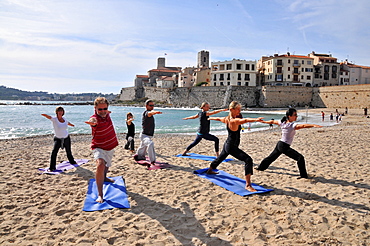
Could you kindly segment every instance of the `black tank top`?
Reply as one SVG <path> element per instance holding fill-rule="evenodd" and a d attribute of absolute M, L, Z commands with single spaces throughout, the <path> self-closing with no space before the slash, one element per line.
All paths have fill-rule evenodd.
<path fill-rule="evenodd" d="M 132 121 L 130 125 L 127 124 L 127 121 L 126 123 L 128 132 L 127 133 L 126 139 L 131 136 L 132 137 L 136 136 L 135 135 L 135 126 L 133 122 Z"/>
<path fill-rule="evenodd" d="M 209 116 L 207 116 L 207 112 L 199 112 L 198 114 L 200 122 L 200 126 L 198 130 L 199 133 L 202 134 L 206 134 L 210 132 L 210 121 L 208 120 Z"/>
<path fill-rule="evenodd" d="M 235 146 L 239 146 L 240 142 L 240 133 L 241 127 L 239 124 L 238 129 L 237 131 L 233 131 L 230 129 L 229 128 L 227 124 L 227 126 L 228 136 L 226 142 L 231 145 Z"/>

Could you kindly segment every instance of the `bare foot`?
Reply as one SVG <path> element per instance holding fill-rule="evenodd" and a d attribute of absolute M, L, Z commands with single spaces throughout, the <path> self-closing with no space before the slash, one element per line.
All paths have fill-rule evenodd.
<path fill-rule="evenodd" d="M 251 185 L 247 185 L 246 184 L 245 189 L 251 192 L 255 192 L 258 190 L 255 190 Z"/>
<path fill-rule="evenodd" d="M 116 182 L 112 179 L 106 177 L 104 180 L 104 182 L 109 182 L 113 183 Z"/>
<path fill-rule="evenodd" d="M 206 174 L 217 174 L 219 173 L 212 170 L 214 169 L 209 168 L 206 172 Z"/>
<path fill-rule="evenodd" d="M 105 202 L 104 201 L 102 197 L 101 196 L 98 196 L 97 200 L 96 198 L 96 202 L 101 203 Z"/>

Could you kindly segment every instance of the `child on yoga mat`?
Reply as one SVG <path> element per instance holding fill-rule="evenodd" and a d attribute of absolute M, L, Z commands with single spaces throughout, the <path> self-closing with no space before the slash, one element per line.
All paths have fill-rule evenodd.
<path fill-rule="evenodd" d="M 227 111 L 229 109 L 222 109 L 209 112 L 210 106 L 210 104 L 206 102 L 203 102 L 201 106 L 202 111 L 195 115 L 184 118 L 183 117 L 184 120 L 193 119 L 199 118 L 200 124 L 197 134 L 196 138 L 193 143 L 190 144 L 183 153 L 184 154 L 181 155 L 186 156 L 188 151 L 192 148 L 196 146 L 202 139 L 207 139 L 205 140 L 216 142 L 214 143 L 216 156 L 217 158 L 219 154 L 219 139 L 215 136 L 211 134 L 209 134 L 210 130 L 210 123 L 208 119 L 210 115 L 213 115 L 223 111 Z"/>
<path fill-rule="evenodd" d="M 297 124 L 293 122 L 297 120 L 298 115 L 296 109 L 290 108 L 286 111 L 286 115 L 279 121 L 275 120 L 266 121 L 262 121 L 263 123 L 270 124 L 274 124 L 279 125 L 282 131 L 282 135 L 281 139 L 277 144 L 275 148 L 271 154 L 263 160 L 260 164 L 255 170 L 263 171 L 267 169 L 271 163 L 275 161 L 282 153 L 289 157 L 297 161 L 298 168 L 300 173 L 300 178 L 308 178 L 308 177 L 305 165 L 305 161 L 304 156 L 293 149 L 289 146 L 292 144 L 295 133 L 295 131 L 303 128 L 322 127 L 322 126 L 314 124 Z"/>
<path fill-rule="evenodd" d="M 109 182 L 114 183 L 114 180 L 107 178 L 107 174 L 109 167 L 110 167 L 114 152 L 114 148 L 118 146 L 118 141 L 110 115 L 110 111 L 108 111 L 109 102 L 106 98 L 102 97 L 97 97 L 94 102 L 94 106 L 95 114 L 90 117 L 89 121 L 84 122 L 91 126 L 92 132 L 92 138 L 91 147 L 94 158 L 96 161 L 97 168 L 96 171 L 96 181 L 98 193 L 98 197 L 95 202 L 102 203 L 104 202 L 103 195 L 103 186 L 104 182 Z"/>
<path fill-rule="evenodd" d="M 43 116 L 52 121 L 54 130 L 54 145 L 51 156 L 50 161 L 50 165 L 49 170 L 51 171 L 55 171 L 56 169 L 56 163 L 57 155 L 59 151 L 60 147 L 61 149 L 65 148 L 68 160 L 69 160 L 70 164 L 76 164 L 76 163 L 72 154 L 71 147 L 71 140 L 67 129 L 69 125 L 70 126 L 74 127 L 74 125 L 66 120 L 63 116 L 64 116 L 65 112 L 64 108 L 59 106 L 55 109 L 56 117 L 53 117 L 49 115 L 45 114 L 40 114 Z"/>
<path fill-rule="evenodd" d="M 238 102 L 234 101 L 229 104 L 229 115 L 225 117 L 210 117 L 209 120 L 215 120 L 220 121 L 226 124 L 226 128 L 228 132 L 228 136 L 225 142 L 222 150 L 220 155 L 211 163 L 209 168 L 206 173 L 209 174 L 219 174 L 213 170 L 217 168 L 217 167 L 229 154 L 240 160 L 245 162 L 244 168 L 245 172 L 246 184 L 245 189 L 251 192 L 257 191 L 252 187 L 251 182 L 251 176 L 253 173 L 253 161 L 251 157 L 242 150 L 240 148 L 239 150 L 241 125 L 248 122 L 262 122 L 263 117 L 255 118 L 238 118 L 241 110 L 241 106 Z"/>

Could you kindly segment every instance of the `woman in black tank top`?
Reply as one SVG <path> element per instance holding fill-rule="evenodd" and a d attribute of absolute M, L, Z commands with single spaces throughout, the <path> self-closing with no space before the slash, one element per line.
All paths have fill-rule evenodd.
<path fill-rule="evenodd" d="M 228 132 L 228 136 L 225 142 L 221 153 L 218 158 L 211 163 L 210 167 L 207 171 L 207 174 L 219 174 L 214 171 L 222 161 L 226 159 L 229 154 L 240 160 L 245 162 L 244 169 L 245 176 L 246 180 L 246 184 L 245 189 L 251 192 L 257 191 L 251 186 L 251 176 L 253 173 L 253 161 L 251 157 L 239 148 L 240 140 L 240 135 L 241 125 L 248 122 L 261 122 L 264 117 L 254 118 L 243 118 L 245 119 L 238 118 L 238 114 L 240 116 L 241 106 L 237 101 L 232 101 L 229 106 L 230 114 L 226 117 L 210 117 L 209 120 L 216 120 L 225 123 Z"/>

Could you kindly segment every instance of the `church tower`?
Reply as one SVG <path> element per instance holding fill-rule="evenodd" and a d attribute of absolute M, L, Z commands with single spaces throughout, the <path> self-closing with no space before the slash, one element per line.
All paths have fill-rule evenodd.
<path fill-rule="evenodd" d="M 203 51 L 198 52 L 198 68 L 201 67 L 209 67 L 210 63 L 209 62 L 209 51 L 201 50 Z"/>

